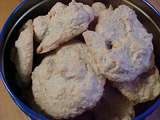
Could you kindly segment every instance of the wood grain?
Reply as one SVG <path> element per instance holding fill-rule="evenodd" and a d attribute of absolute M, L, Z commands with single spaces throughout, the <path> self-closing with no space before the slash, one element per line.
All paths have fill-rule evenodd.
<path fill-rule="evenodd" d="M 0 82 L 0 120 L 27 120 L 27 118 L 24 114 L 24 113 L 19 110 L 19 109 L 11 99 L 7 92 L 6 91 L 3 85 L 2 84 L 1 80 Z M 13 9 L 21 0 L 0 0 L 0 28 L 1 30 L 3 23 L 4 25 L 4 22 L 7 18 Z M 152 2 L 151 3 L 155 5 L 158 10 L 160 11 L 160 0 L 148 0 Z M 154 114 L 153 113 L 153 118 L 151 117 L 146 120 L 159 120 L 159 118 L 157 119 L 155 119 L 156 114 L 159 115 L 160 115 L 160 110 L 156 110 L 159 111 Z"/>
<path fill-rule="evenodd" d="M 0 81 L 0 120 L 28 120 L 26 116 L 15 104 L 11 99 L 4 87 L 1 80 Z M 18 2 L 19 4 L 21 0 L 0 0 L 0 28 L 1 30 L 2 26 L 7 18 L 11 12 L 16 6 L 17 4 L 18 6 Z"/>
<path fill-rule="evenodd" d="M 11 99 L 7 92 L 6 91 L 3 85 L 2 86 L 2 81 L 0 81 L 0 120 L 27 120 L 27 118 L 24 114 L 24 113 L 20 111 L 20 110 Z"/>
<path fill-rule="evenodd" d="M 4 23 L 4 22 L 7 18 L 8 16 L 15 7 L 21 0 L 0 0 L 0 29 Z"/>

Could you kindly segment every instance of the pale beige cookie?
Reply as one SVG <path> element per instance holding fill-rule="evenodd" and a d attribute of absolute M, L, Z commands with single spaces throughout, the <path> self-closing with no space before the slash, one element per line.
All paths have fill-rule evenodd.
<path fill-rule="evenodd" d="M 132 101 L 136 104 L 149 101 L 152 100 L 154 100 L 160 93 L 160 85 L 159 72 L 157 68 L 155 66 L 154 69 L 151 70 L 137 78 L 135 81 L 131 82 L 113 83 L 113 85 L 119 89 L 121 93 L 125 96 L 131 101 Z"/>
<path fill-rule="evenodd" d="M 36 41 L 39 42 L 41 42 L 44 38 L 48 29 L 49 25 L 48 27 L 50 21 L 50 17 L 47 15 L 43 16 L 40 16 L 36 17 L 33 21 L 34 32 L 36 37 Z"/>
<path fill-rule="evenodd" d="M 18 82 L 21 84 L 22 83 L 24 83 L 26 86 L 30 81 L 30 76 L 32 72 L 33 55 L 33 31 L 32 20 L 29 20 L 23 27 L 23 29 L 19 36 L 18 40 L 15 42 L 16 52 L 17 50 L 15 61 L 14 61 L 18 74 L 20 78 Z"/>
<path fill-rule="evenodd" d="M 100 12 L 99 11 L 98 17 L 99 17 L 97 26 L 96 27 L 96 31 L 101 33 L 104 32 L 105 32 L 105 27 L 104 26 L 107 22 L 109 20 L 109 16 L 110 18 L 112 14 L 113 16 L 114 11 L 111 5 L 109 8 L 104 10 Z"/>
<path fill-rule="evenodd" d="M 85 31 L 88 27 L 90 23 L 94 18 L 95 15 L 94 12 L 90 6 L 82 4 L 83 3 L 78 3 L 74 1 L 72 1 L 65 9 L 60 12 L 56 13 L 52 21 L 52 17 L 51 19 L 51 23 L 47 35 L 38 47 L 37 49 L 37 53 L 42 54 L 40 53 L 45 53 L 55 49 L 61 45 L 62 44 L 70 40 L 74 37 L 80 34 Z"/>
<path fill-rule="evenodd" d="M 105 4 L 104 4 L 101 2 L 96 2 L 92 4 L 92 8 L 93 8 L 97 16 L 104 10 L 106 10 L 106 8 Z"/>
<path fill-rule="evenodd" d="M 48 14 L 50 17 L 54 16 L 59 12 L 63 11 L 67 6 L 68 5 L 66 5 L 61 2 L 57 2 L 51 9 L 48 13 Z"/>
<path fill-rule="evenodd" d="M 127 81 L 132 81 L 136 79 L 139 75 L 148 70 L 149 70 L 152 65 L 152 60 L 151 62 L 153 50 L 152 39 L 153 38 L 152 34 L 147 33 L 147 32 L 143 26 L 138 20 L 136 15 L 134 11 L 126 6 L 123 5 L 113 11 L 107 12 L 106 19 L 103 15 L 103 24 L 101 20 L 100 19 L 96 29 L 97 32 L 89 31 L 83 33 L 86 43 L 94 57 L 101 74 L 102 74 L 107 78 L 112 81 L 116 81 L 120 82 Z"/>
<path fill-rule="evenodd" d="M 102 96 L 104 87 L 105 81 L 97 76 L 96 75 L 91 66 L 86 62 L 86 58 L 84 49 L 86 49 L 85 45 L 81 43 L 74 43 L 76 44 L 72 44 L 64 46 L 54 54 L 50 54 L 52 55 L 46 57 L 38 67 L 36 67 L 32 74 L 32 87 L 34 98 L 37 104 L 47 113 L 55 118 L 59 119 L 73 117 L 82 113 L 86 110 L 91 108 L 94 107 L 101 97 Z"/>
<path fill-rule="evenodd" d="M 103 35 L 106 39 L 110 39 L 112 41 L 118 41 L 118 40 L 127 36 L 133 37 L 134 38 L 140 42 L 145 41 L 146 43 L 150 43 L 153 37 L 152 34 L 149 34 L 142 24 L 140 22 L 138 19 L 136 14 L 134 10 L 125 5 L 120 5 L 119 7 L 114 10 L 113 9 L 111 5 L 110 8 L 100 13 L 99 17 L 99 21 L 96 27 L 96 32 L 97 32 Z"/>
<path fill-rule="evenodd" d="M 105 29 L 104 25 L 106 21 L 108 21 L 109 18 L 107 17 L 110 17 L 113 13 L 114 11 L 112 6 L 110 4 L 109 8 L 103 10 L 98 13 L 98 24 L 96 26 L 96 31 L 99 31 L 97 32 L 102 31 L 100 32 L 105 31 Z"/>
<path fill-rule="evenodd" d="M 41 42 L 45 37 L 48 33 L 48 28 L 52 26 L 49 26 L 52 17 L 52 21 L 54 18 L 55 14 L 57 14 L 57 13 L 62 11 L 62 10 L 67 6 L 60 2 L 57 2 L 51 9 L 48 13 L 47 15 L 41 16 L 36 17 L 33 21 L 34 30 L 34 34 L 35 32 L 37 42 Z"/>
<path fill-rule="evenodd" d="M 132 120 L 132 118 L 133 118 L 135 114 L 133 106 L 134 105 L 130 102 L 129 102 L 127 98 L 126 98 L 122 95 L 117 90 L 113 88 L 108 85 L 105 89 L 104 94 L 101 100 L 97 105 L 95 109 L 95 120 Z"/>

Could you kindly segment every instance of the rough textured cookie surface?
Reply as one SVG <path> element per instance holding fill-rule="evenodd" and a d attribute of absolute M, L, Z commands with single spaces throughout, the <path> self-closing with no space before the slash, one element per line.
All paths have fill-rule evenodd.
<path fill-rule="evenodd" d="M 160 93 L 160 85 L 159 72 L 157 68 L 155 66 L 154 68 L 146 73 L 145 73 L 136 79 L 136 80 L 131 82 L 113 83 L 115 87 L 117 87 L 123 95 L 127 97 L 129 100 L 134 102 L 135 104 L 149 101 L 155 99 Z"/>
<path fill-rule="evenodd" d="M 53 21 L 55 14 L 58 14 L 56 13 L 60 12 L 66 8 L 66 5 L 60 2 L 57 2 L 51 9 L 48 13 L 47 15 L 41 16 L 36 17 L 33 21 L 34 31 L 36 38 L 37 42 L 41 42 L 48 34 L 49 30 L 48 32 L 49 27 L 51 27 L 50 25 L 51 19 L 51 17 Z"/>
<path fill-rule="evenodd" d="M 57 53 L 49 55 L 50 56 L 46 57 L 38 67 L 36 67 L 32 74 L 33 85 L 32 87 L 33 93 L 36 103 L 40 105 L 42 109 L 46 111 L 49 114 L 56 118 L 66 118 L 73 117 L 82 113 L 87 109 L 94 107 L 101 97 L 103 93 L 104 85 L 105 81 L 98 77 L 97 77 L 95 73 L 92 69 L 91 67 L 85 60 L 86 58 L 84 49 L 87 47 L 83 44 L 79 43 L 74 43 L 76 44 L 67 45 L 61 48 Z"/>
<path fill-rule="evenodd" d="M 33 31 L 32 20 L 29 20 L 23 27 L 18 39 L 15 43 L 16 51 L 17 51 L 16 53 L 16 57 L 14 61 L 19 77 L 20 81 L 17 82 L 21 85 L 23 85 L 20 83 L 23 83 L 27 85 L 30 81 L 30 76 L 32 72 L 33 55 Z"/>
<path fill-rule="evenodd" d="M 102 3 L 100 2 L 96 2 L 92 4 L 92 8 L 93 8 L 97 16 L 104 10 L 106 10 L 106 6 Z"/>
<path fill-rule="evenodd" d="M 84 37 L 87 45 L 92 53 L 94 57 L 97 62 L 97 66 L 100 70 L 101 75 L 102 74 L 109 79 L 109 80 L 122 82 L 123 81 L 131 81 L 136 80 L 137 76 L 150 69 L 153 50 L 152 39 L 153 38 L 152 34 L 147 33 L 146 29 L 143 26 L 138 20 L 136 15 L 134 11 L 128 7 L 123 5 L 113 11 L 112 9 L 101 12 L 102 16 L 104 17 L 99 16 L 99 22 L 96 29 L 96 32 L 88 31 L 84 33 L 83 34 Z"/>
<path fill-rule="evenodd" d="M 68 6 L 61 11 L 56 13 L 52 20 L 52 17 L 49 26 L 50 26 L 46 37 L 44 39 L 40 44 L 37 49 L 37 53 L 42 54 L 40 53 L 45 53 L 55 49 L 61 45 L 62 44 L 70 40 L 74 37 L 80 34 L 85 31 L 88 27 L 90 23 L 94 18 L 95 15 L 93 10 L 90 6 L 82 4 L 83 3 L 78 3 L 74 1 L 72 1 Z"/>
<path fill-rule="evenodd" d="M 48 14 L 50 17 L 54 17 L 57 13 L 62 11 L 68 6 L 66 5 L 61 2 L 57 2 L 51 9 L 48 13 Z"/>
<path fill-rule="evenodd" d="M 50 17 L 47 15 L 43 16 L 39 16 L 34 19 L 33 24 L 34 28 L 34 32 L 36 37 L 37 42 L 41 42 L 44 38 L 48 29 L 49 25 L 48 27 L 50 21 Z"/>

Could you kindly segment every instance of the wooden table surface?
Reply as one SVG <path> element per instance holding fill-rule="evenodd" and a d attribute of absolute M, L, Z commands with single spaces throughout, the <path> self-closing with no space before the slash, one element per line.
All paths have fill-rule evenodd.
<path fill-rule="evenodd" d="M 20 110 L 11 99 L 7 92 L 6 91 L 3 85 L 2 86 L 2 82 L 0 79 L 0 120 L 27 120 L 27 118 L 24 114 L 24 113 L 20 111 Z M 1 28 L 8 16 L 15 7 L 21 0 L 0 0 L 0 30 Z"/>
<path fill-rule="evenodd" d="M 24 114 L 24 113 L 19 110 L 19 109 L 11 99 L 7 92 L 6 91 L 3 85 L 2 84 L 1 79 L 0 81 L 0 120 L 27 120 L 27 118 Z M 0 0 L 0 30 L 1 28 L 4 23 L 4 22 L 7 18 L 7 17 L 15 7 L 21 0 Z M 151 0 L 151 1 L 160 11 L 160 0 Z M 159 110 L 152 116 L 160 115 L 160 110 Z M 159 120 L 160 116 L 157 118 L 159 119 L 151 118 L 146 119 L 148 120 Z"/>

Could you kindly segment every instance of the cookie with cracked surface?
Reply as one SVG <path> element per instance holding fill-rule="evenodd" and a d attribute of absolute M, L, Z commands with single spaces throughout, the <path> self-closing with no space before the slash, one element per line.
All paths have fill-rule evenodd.
<path fill-rule="evenodd" d="M 100 13 L 104 16 L 103 17 L 102 19 L 100 15 L 99 17 L 99 22 L 96 28 L 96 32 L 90 31 L 84 32 L 83 35 L 85 39 L 86 43 L 93 55 L 97 62 L 97 66 L 100 70 L 100 73 L 104 75 L 107 78 L 112 81 L 117 81 L 121 82 L 126 81 L 132 81 L 136 79 L 139 75 L 149 70 L 152 65 L 151 59 L 152 59 L 153 48 L 152 39 L 153 38 L 152 34 L 149 34 L 140 22 L 139 22 L 135 13 L 133 10 L 126 6 L 123 5 L 118 8 L 113 11 L 114 10 L 108 10 L 104 15 L 104 11 Z"/>
<path fill-rule="evenodd" d="M 51 17 L 51 22 L 48 32 L 48 34 L 40 44 L 37 49 L 37 53 L 40 54 L 48 52 L 57 48 L 62 44 L 70 40 L 74 37 L 81 34 L 83 32 L 87 29 L 90 23 L 94 18 L 95 15 L 93 10 L 90 6 L 82 4 L 83 3 L 78 3 L 74 1 L 73 0 L 69 5 L 60 12 L 59 12 L 53 17 L 53 21 Z"/>
<path fill-rule="evenodd" d="M 19 36 L 17 41 L 15 43 L 16 52 L 16 56 L 14 61 L 18 74 L 18 75 L 20 78 L 18 82 L 20 86 L 26 85 L 30 83 L 30 77 L 32 72 L 33 56 L 33 29 L 32 20 L 30 20 L 25 23 L 25 24 L 22 28 L 22 30 Z"/>
<path fill-rule="evenodd" d="M 47 15 L 41 16 L 36 17 L 33 21 L 34 31 L 36 38 L 37 42 L 41 42 L 45 37 L 46 35 L 47 37 L 48 32 L 48 28 L 52 26 L 48 25 L 52 23 L 50 23 L 51 21 L 51 17 L 53 21 L 55 14 L 57 14 L 57 13 L 62 11 L 66 6 L 66 5 L 60 2 L 57 2 L 51 9 L 48 13 Z"/>
<path fill-rule="evenodd" d="M 138 77 L 135 81 L 127 82 L 117 83 L 113 83 L 113 85 L 119 89 L 119 91 L 131 101 L 132 101 L 136 104 L 146 102 L 152 100 L 154 100 L 160 93 L 160 85 L 159 72 L 157 68 L 155 67 L 153 68 L 146 73 L 145 73 Z"/>
<path fill-rule="evenodd" d="M 33 21 L 34 32 L 36 37 L 36 41 L 39 42 L 41 42 L 44 38 L 48 29 L 49 25 L 48 27 L 50 21 L 50 17 L 47 15 L 43 16 L 40 16 L 36 17 Z"/>
<path fill-rule="evenodd" d="M 77 44 L 73 44 L 64 46 L 54 54 L 52 54 L 46 57 L 38 67 L 36 67 L 32 74 L 32 88 L 34 97 L 37 104 L 41 106 L 41 108 L 51 115 L 55 118 L 59 119 L 63 118 L 67 118 L 74 117 L 82 113 L 86 110 L 91 108 L 94 107 L 101 97 L 103 93 L 104 85 L 105 81 L 97 76 L 96 77 L 96 73 L 92 70 L 92 68 L 86 61 L 85 51 L 83 50 L 87 47 L 84 44 L 80 43 L 75 43 Z"/>
<path fill-rule="evenodd" d="M 106 8 L 105 4 L 104 4 L 101 2 L 96 2 L 92 4 L 92 7 L 95 12 L 97 16 L 104 10 L 106 10 Z"/>

